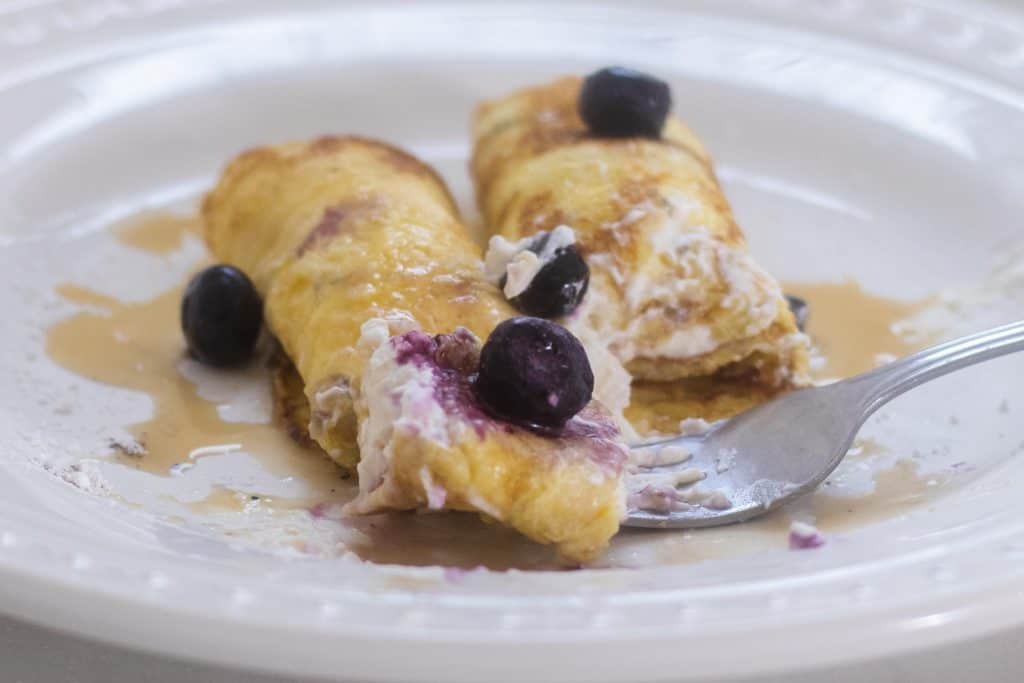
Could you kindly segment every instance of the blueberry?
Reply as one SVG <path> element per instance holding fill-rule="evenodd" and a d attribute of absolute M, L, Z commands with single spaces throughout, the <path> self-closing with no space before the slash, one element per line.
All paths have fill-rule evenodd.
<path fill-rule="evenodd" d="M 592 74 L 585 79 L 580 93 L 578 105 L 579 114 L 592 134 L 601 137 L 634 137 L 659 138 L 671 105 L 670 87 L 665 82 L 643 73 L 620 67 L 607 67 Z"/>
<path fill-rule="evenodd" d="M 567 330 L 558 324 L 538 318 L 516 317 L 503 322 L 495 328 L 481 350 L 478 374 L 473 383 L 473 390 L 477 399 L 486 410 L 499 418 L 522 425 L 555 428 L 561 427 L 588 404 L 593 393 L 594 377 L 583 345 Z"/>
<path fill-rule="evenodd" d="M 809 304 L 802 298 L 792 295 L 786 294 L 785 297 L 789 307 L 793 314 L 797 325 L 800 331 L 804 331 L 810 310 Z"/>
<path fill-rule="evenodd" d="M 195 275 L 186 287 L 181 306 L 181 325 L 191 355 L 205 364 L 221 367 L 241 364 L 252 355 L 262 325 L 262 302 L 253 284 L 242 271 L 228 265 L 213 265 Z"/>
<path fill-rule="evenodd" d="M 573 312 L 581 302 L 589 287 L 590 271 L 575 245 L 569 245 L 555 250 L 549 259 L 535 275 L 525 290 L 509 300 L 515 307 L 527 315 L 545 318 L 554 318 L 567 315 Z M 540 239 L 535 241 L 527 248 L 540 255 L 550 235 L 546 234 Z M 504 280 L 499 284 L 503 289 L 505 284 Z"/>

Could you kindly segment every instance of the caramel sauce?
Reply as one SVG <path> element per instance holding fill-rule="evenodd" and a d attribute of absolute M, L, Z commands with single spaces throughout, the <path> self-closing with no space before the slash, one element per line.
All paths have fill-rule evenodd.
<path fill-rule="evenodd" d="M 922 475 L 914 460 L 898 460 L 891 468 L 877 473 L 874 478 L 874 490 L 867 495 L 845 497 L 841 496 L 812 495 L 808 499 L 810 513 L 814 516 L 816 525 L 824 532 L 840 532 L 893 518 L 910 511 L 936 498 L 949 479 L 947 474 Z"/>
<path fill-rule="evenodd" d="M 102 312 L 82 312 L 56 324 L 47 335 L 47 352 L 55 361 L 78 374 L 103 383 L 146 393 L 154 403 L 153 418 L 128 428 L 145 453 L 136 459 L 140 469 L 163 476 L 168 475 L 172 466 L 190 461 L 189 454 L 199 449 L 241 450 L 260 457 L 272 472 L 283 477 L 290 474 L 315 475 L 324 470 L 321 459 L 295 445 L 290 438 L 273 424 L 225 421 L 219 415 L 217 405 L 200 397 L 194 384 L 181 375 L 176 366 L 183 359 L 184 347 L 178 324 L 181 288 L 175 288 L 152 300 L 139 303 L 123 303 L 81 287 L 66 284 L 58 287 L 58 292 L 69 301 L 99 308 Z"/>
<path fill-rule="evenodd" d="M 203 451 L 190 458 L 197 449 L 241 450 L 257 458 L 266 469 L 278 477 L 298 476 L 311 482 L 322 482 L 321 489 L 340 481 L 339 470 L 329 461 L 296 445 L 281 429 L 271 423 L 231 422 L 221 419 L 217 405 L 200 397 L 196 385 L 184 377 L 177 368 L 186 353 L 179 325 L 179 310 L 183 284 L 147 302 L 122 302 L 76 284 L 61 284 L 56 291 L 66 300 L 90 308 L 59 322 L 48 331 L 46 349 L 50 357 L 65 368 L 96 381 L 141 392 L 153 401 L 153 416 L 148 420 L 127 427 L 137 443 L 117 445 L 121 458 L 133 467 L 160 476 L 168 476 L 174 464 L 193 462 Z M 161 217 L 133 227 L 133 246 L 160 253 L 169 242 L 181 243 L 195 222 Z M 266 373 L 259 365 L 241 370 L 224 370 Z M 167 232 L 176 233 L 170 237 L 155 234 Z M 123 451 L 138 451 L 129 456 Z"/>
<path fill-rule="evenodd" d="M 126 303 L 77 284 L 65 283 L 56 288 L 60 296 L 84 309 L 50 328 L 46 345 L 49 356 L 63 367 L 99 382 L 138 391 L 153 400 L 152 418 L 127 427 L 138 444 L 122 444 L 113 455 L 123 463 L 158 476 L 168 476 L 173 465 L 194 461 L 189 454 L 216 445 L 247 452 L 276 476 L 301 478 L 315 493 L 304 499 L 268 498 L 216 486 L 205 500 L 189 505 L 194 512 L 231 512 L 243 514 L 254 506 L 286 509 L 311 508 L 322 502 L 339 502 L 351 495 L 352 481 L 343 481 L 340 470 L 320 453 L 299 447 L 279 425 L 260 422 L 226 422 L 218 413 L 217 404 L 200 397 L 197 386 L 182 375 L 177 366 L 185 356 L 179 325 L 179 305 L 184 283 L 148 301 Z M 551 549 L 530 542 L 513 531 L 484 522 L 472 514 L 385 514 L 345 521 L 364 535 L 350 546 L 361 558 L 382 563 L 528 569 L 557 568 Z M 856 283 L 791 283 L 784 289 L 810 302 L 809 333 L 826 358 L 821 377 L 847 376 L 875 367 L 879 354 L 903 355 L 915 349 L 893 332 L 893 324 L 916 312 L 920 305 L 897 302 L 865 293 Z M 749 524 L 673 535 L 626 529 L 614 539 L 608 558 L 597 564 L 614 564 L 636 544 L 641 543 L 662 562 L 679 563 L 735 555 L 784 544 L 789 518 L 785 509 Z M 919 506 L 941 488 L 942 481 L 920 477 L 912 463 L 905 461 L 877 475 L 874 492 L 848 499 L 819 492 L 807 498 L 806 508 L 826 534 L 883 520 Z M 114 232 L 121 245 L 162 256 L 181 248 L 191 234 L 198 234 L 198 220 L 157 214 L 118 226 Z M 224 372 L 250 372 L 270 381 L 260 361 L 248 368 Z"/>
<path fill-rule="evenodd" d="M 362 559 L 382 564 L 397 564 L 413 566 L 443 566 L 470 569 L 480 566 L 499 571 L 511 569 L 532 570 L 551 570 L 566 569 L 565 565 L 559 563 L 552 547 L 535 543 L 510 528 L 483 521 L 479 516 L 469 513 L 402 513 L 351 519 L 349 524 L 364 534 L 364 540 L 349 543 L 349 547 Z"/>
<path fill-rule="evenodd" d="M 215 486 L 206 498 L 189 506 L 192 511 L 197 513 L 218 512 L 229 510 L 240 513 L 244 513 L 249 505 L 257 503 L 261 500 L 258 496 L 254 496 L 219 486 Z"/>
<path fill-rule="evenodd" d="M 128 220 L 112 229 L 116 239 L 123 245 L 157 254 L 168 254 L 181 248 L 187 234 L 199 235 L 201 231 L 200 223 L 196 218 L 160 213 L 153 213 Z"/>
<path fill-rule="evenodd" d="M 783 290 L 807 301 L 810 307 L 807 330 L 818 350 L 825 359 L 825 366 L 816 372 L 819 376 L 838 378 L 847 377 L 873 369 L 885 355 L 904 356 L 921 348 L 907 342 L 894 331 L 894 324 L 911 316 L 922 309 L 925 302 L 902 302 L 877 296 L 866 292 L 855 282 L 848 280 L 841 283 L 787 283 Z"/>

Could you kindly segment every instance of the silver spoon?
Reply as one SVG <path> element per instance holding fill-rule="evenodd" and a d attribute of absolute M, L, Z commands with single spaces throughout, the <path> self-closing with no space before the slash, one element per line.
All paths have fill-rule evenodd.
<path fill-rule="evenodd" d="M 633 447 L 635 455 L 655 455 L 647 449 L 686 449 L 691 457 L 679 465 L 641 468 L 639 477 L 679 474 L 683 468 L 702 470 L 706 476 L 698 485 L 705 491 L 720 491 L 727 503 L 713 506 L 676 501 L 675 510 L 661 512 L 630 509 L 625 526 L 667 528 L 710 527 L 749 520 L 817 488 L 840 463 L 866 419 L 884 404 L 916 386 L 956 370 L 1000 356 L 1024 350 L 1024 320 L 932 347 L 858 376 L 823 386 L 792 392 L 725 421 L 715 423 L 709 431 L 699 436 L 683 436 L 660 442 Z"/>

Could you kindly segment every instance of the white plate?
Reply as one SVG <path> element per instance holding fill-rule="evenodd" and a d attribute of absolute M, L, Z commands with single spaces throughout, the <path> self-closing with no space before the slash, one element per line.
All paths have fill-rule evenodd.
<path fill-rule="evenodd" d="M 262 669 L 365 680 L 672 680 L 810 669 L 955 643 L 1024 624 L 1017 597 L 1024 586 L 1024 508 L 1021 498 L 1024 392 L 1021 358 L 1009 358 L 935 383 L 894 404 L 867 427 L 899 458 L 917 454 L 921 473 L 950 481 L 926 503 L 835 535 L 820 552 L 788 552 L 783 545 L 677 566 L 556 573 L 476 573 L 455 582 L 435 568 L 378 567 L 348 559 L 287 556 L 158 517 L 148 505 L 128 506 L 96 489 L 96 469 L 85 466 L 112 426 L 143 418 L 148 406 L 138 395 L 86 382 L 53 365 L 44 354 L 44 327 L 75 310 L 52 292 L 56 282 L 74 281 L 139 300 L 176 283 L 200 249 L 194 242 L 167 257 L 143 257 L 120 246 L 103 229 L 118 218 L 152 207 L 190 208 L 224 161 L 246 145 L 324 133 L 356 131 L 405 145 L 439 167 L 468 207 L 467 118 L 477 99 L 552 75 L 623 61 L 670 78 L 679 110 L 708 141 L 758 258 L 786 280 L 838 280 L 851 275 L 874 293 L 912 300 L 956 287 L 972 303 L 942 335 L 1022 316 L 1021 219 L 1024 208 L 1024 30 L 1021 17 L 962 2 L 710 0 L 650 8 L 536 4 L 342 5 L 331 3 L 99 1 L 7 1 L 0 8 L 0 297 L 4 313 L 0 358 L 0 610 L 104 640 L 176 655 Z M 666 537 L 632 536 L 620 555 L 636 559 Z M 953 461 L 968 461 L 973 473 L 947 477 Z"/>

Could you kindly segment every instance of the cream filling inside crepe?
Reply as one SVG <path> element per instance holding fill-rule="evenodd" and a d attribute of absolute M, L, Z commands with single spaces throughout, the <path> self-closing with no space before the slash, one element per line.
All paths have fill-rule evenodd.
<path fill-rule="evenodd" d="M 645 334 L 645 325 L 663 316 L 666 310 L 698 309 L 711 285 L 727 292 L 720 305 L 726 309 L 743 312 L 747 322 L 741 333 L 744 338 L 756 337 L 776 320 L 782 293 L 777 283 L 745 252 L 713 238 L 707 229 L 693 221 L 694 205 L 682 196 L 667 198 L 667 206 L 659 206 L 646 202 L 635 207 L 611 230 L 631 230 L 641 235 L 650 249 L 649 262 L 638 264 L 626 274 L 607 254 L 593 254 L 588 259 L 594 269 L 608 273 L 609 279 L 592 278 L 591 287 L 575 317 L 587 319 L 623 364 L 637 357 L 680 359 L 694 358 L 714 351 L 730 339 L 717 339 L 711 326 L 701 323 L 685 324 L 668 335 Z M 621 326 L 606 313 L 617 309 L 619 299 L 625 304 L 627 325 Z M 609 281 L 618 291 L 606 292 Z"/>

